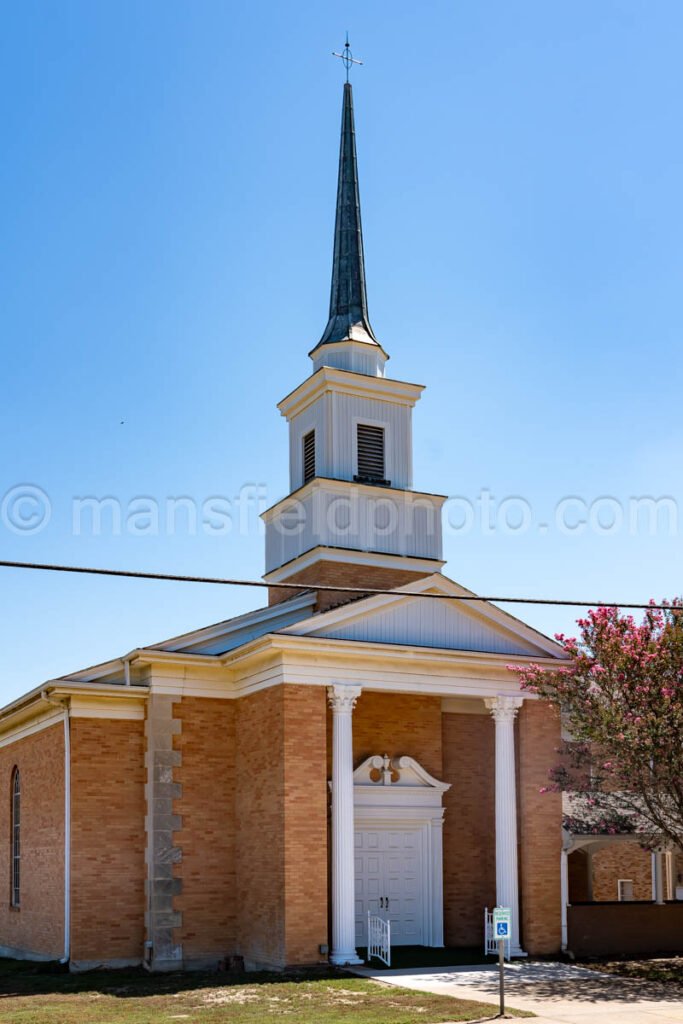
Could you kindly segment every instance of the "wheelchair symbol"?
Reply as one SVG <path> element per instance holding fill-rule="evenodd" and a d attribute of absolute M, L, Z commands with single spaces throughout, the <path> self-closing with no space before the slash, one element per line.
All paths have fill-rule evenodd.
<path fill-rule="evenodd" d="M 499 921 L 496 925 L 496 933 L 499 938 L 508 938 L 508 922 L 504 921 Z"/>

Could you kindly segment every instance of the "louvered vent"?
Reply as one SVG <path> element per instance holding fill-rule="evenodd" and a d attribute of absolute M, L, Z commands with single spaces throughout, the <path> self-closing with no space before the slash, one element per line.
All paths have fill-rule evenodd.
<path fill-rule="evenodd" d="M 365 424 L 358 424 L 357 429 L 358 472 L 356 479 L 360 482 L 368 482 L 389 485 L 389 481 L 385 480 L 384 428 Z"/>
<path fill-rule="evenodd" d="M 315 477 L 316 470 L 315 461 L 315 430 L 312 430 L 303 437 L 303 483 L 306 483 Z"/>

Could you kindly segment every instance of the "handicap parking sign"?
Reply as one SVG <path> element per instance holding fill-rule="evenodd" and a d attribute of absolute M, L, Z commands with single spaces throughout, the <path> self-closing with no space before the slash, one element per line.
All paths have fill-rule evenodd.
<path fill-rule="evenodd" d="M 493 912 L 493 925 L 494 935 L 496 939 L 510 939 L 511 935 L 511 918 L 512 914 L 510 908 L 496 907 Z"/>

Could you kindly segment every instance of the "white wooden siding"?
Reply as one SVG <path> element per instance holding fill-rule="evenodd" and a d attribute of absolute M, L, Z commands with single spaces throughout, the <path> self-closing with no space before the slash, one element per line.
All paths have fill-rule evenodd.
<path fill-rule="evenodd" d="M 311 428 L 316 430 L 316 472 L 318 476 L 351 481 L 357 472 L 356 434 L 359 421 L 382 426 L 385 431 L 385 465 L 386 477 L 394 487 L 409 489 L 412 485 L 412 438 L 411 425 L 412 409 L 408 406 L 377 399 L 371 399 L 334 392 L 326 392 L 290 422 L 290 488 L 293 492 L 303 484 L 302 438 Z"/>
<path fill-rule="evenodd" d="M 359 346 L 346 344 L 337 347 L 329 345 L 323 346 L 313 360 L 313 371 L 315 372 L 325 366 L 354 372 L 369 376 L 384 376 L 384 366 L 386 359 L 376 347 L 367 345 Z"/>
<path fill-rule="evenodd" d="M 547 653 L 505 631 L 493 628 L 475 615 L 451 606 L 445 601 L 411 599 L 384 611 L 377 611 L 346 623 L 311 632 L 307 631 L 309 635 L 340 639 L 384 643 L 395 643 L 496 654 L 540 656 Z"/>
<path fill-rule="evenodd" d="M 296 502 L 284 502 L 266 520 L 266 572 L 270 572 L 318 545 L 435 559 L 442 559 L 441 497 L 406 491 L 401 492 L 363 485 L 334 485 L 319 481 Z"/>

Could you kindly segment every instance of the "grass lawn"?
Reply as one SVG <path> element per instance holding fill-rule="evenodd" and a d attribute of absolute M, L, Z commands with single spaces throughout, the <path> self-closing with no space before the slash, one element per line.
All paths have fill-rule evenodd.
<path fill-rule="evenodd" d="M 333 971 L 326 975 L 299 974 L 295 975 L 249 974 L 237 978 L 228 974 L 204 973 L 151 975 L 143 970 L 104 971 L 73 975 L 49 965 L 0 960 L 0 1022 L 7 1024 L 163 1024 L 176 1021 L 188 1024 L 262 1024 L 266 1021 L 300 1024 L 431 1024 L 494 1018 L 497 1008 L 488 1004 L 408 991 Z"/>
<path fill-rule="evenodd" d="M 631 960 L 613 960 L 581 963 L 581 966 L 606 973 L 615 974 L 637 980 L 661 983 L 679 986 L 683 991 L 683 957 L 662 957 L 649 959 Z"/>

